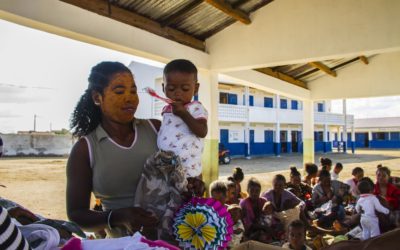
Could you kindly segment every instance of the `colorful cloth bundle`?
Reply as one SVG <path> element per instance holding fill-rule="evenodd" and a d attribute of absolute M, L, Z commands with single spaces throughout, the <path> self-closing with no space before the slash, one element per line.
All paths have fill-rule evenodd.
<path fill-rule="evenodd" d="M 187 203 L 176 213 L 173 226 L 174 233 L 182 248 L 185 249 L 222 249 L 226 248 L 228 243 L 231 239 L 233 231 L 233 222 L 231 217 L 227 210 L 227 208 L 219 202 L 211 198 L 202 198 L 194 197 Z"/>

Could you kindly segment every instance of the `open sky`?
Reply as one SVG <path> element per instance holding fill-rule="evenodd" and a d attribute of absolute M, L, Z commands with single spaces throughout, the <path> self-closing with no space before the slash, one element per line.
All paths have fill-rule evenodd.
<path fill-rule="evenodd" d="M 150 61 L 130 55 L 91 45 L 17 25 L 0 19 L 0 32 L 1 36 L 0 43 L 0 133 L 11 133 L 23 130 L 33 130 L 33 116 L 37 114 L 37 131 L 47 131 L 51 128 L 56 129 L 69 128 L 69 118 L 80 96 L 87 87 L 87 78 L 91 67 L 101 61 L 109 60 L 114 61 L 119 61 L 128 66 L 131 61 L 148 62 Z M 348 114 L 354 114 L 356 118 L 396 116 L 400 116 L 400 97 L 392 97 L 347 100 Z M 333 101 L 332 112 L 342 113 L 341 101 Z"/>

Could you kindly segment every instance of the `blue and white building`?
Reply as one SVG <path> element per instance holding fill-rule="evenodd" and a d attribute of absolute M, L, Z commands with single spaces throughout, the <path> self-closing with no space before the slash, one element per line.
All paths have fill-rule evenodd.
<path fill-rule="evenodd" d="M 381 118 L 375 118 L 355 119 L 354 123 L 355 131 L 355 146 L 358 148 L 365 148 L 384 149 L 382 148 L 399 149 L 400 147 L 400 117 L 383 117 Z"/>

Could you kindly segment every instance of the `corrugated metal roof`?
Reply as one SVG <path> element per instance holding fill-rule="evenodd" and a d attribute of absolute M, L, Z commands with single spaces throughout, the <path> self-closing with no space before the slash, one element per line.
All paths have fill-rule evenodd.
<path fill-rule="evenodd" d="M 169 25 L 169 26 L 200 39 L 204 40 L 219 31 L 235 22 L 236 20 L 218 9 L 205 2 L 203 2 L 196 7 L 182 15 Z M 200 0 L 170 0 L 166 1 L 154 0 L 112 0 L 111 3 L 125 9 L 136 13 L 151 19 L 157 22 L 161 23 L 168 18 L 186 7 Z M 231 4 L 231 6 L 248 14 L 271 2 L 273 0 L 228 0 L 227 3 Z"/>

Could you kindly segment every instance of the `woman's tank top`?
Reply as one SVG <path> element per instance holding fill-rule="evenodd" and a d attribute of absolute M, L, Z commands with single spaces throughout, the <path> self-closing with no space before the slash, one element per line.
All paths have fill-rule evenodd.
<path fill-rule="evenodd" d="M 89 147 L 90 162 L 93 174 L 92 179 L 93 184 L 92 189 L 96 198 L 101 199 L 103 210 L 118 209 L 118 208 L 131 207 L 134 205 L 134 197 L 137 185 L 140 179 L 146 159 L 152 154 L 157 151 L 157 133 L 154 127 L 149 120 L 136 119 L 133 123 L 136 132 L 134 141 L 130 147 L 124 147 L 114 142 L 100 125 L 86 137 Z"/>

